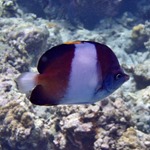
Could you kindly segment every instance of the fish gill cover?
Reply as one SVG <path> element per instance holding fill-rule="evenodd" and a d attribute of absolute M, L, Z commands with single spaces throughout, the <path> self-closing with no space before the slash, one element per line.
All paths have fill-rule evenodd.
<path fill-rule="evenodd" d="M 149 150 L 150 144 L 150 50 L 150 5 L 149 0 L 141 0 L 137 1 L 123 0 L 60 0 L 0 0 L 0 149 L 9 150 L 42 150 L 58 150 L 122 150 L 132 149 L 143 150 Z M 101 102 L 98 102 L 92 105 L 83 105 L 44 107 L 32 105 L 24 94 L 20 93 L 15 82 L 16 78 L 23 72 L 32 71 L 36 72 L 36 66 L 38 59 L 44 52 L 52 47 L 65 42 L 77 40 L 94 41 L 108 45 L 114 52 L 117 56 L 122 67 L 130 76 L 130 80 L 112 95 Z"/>

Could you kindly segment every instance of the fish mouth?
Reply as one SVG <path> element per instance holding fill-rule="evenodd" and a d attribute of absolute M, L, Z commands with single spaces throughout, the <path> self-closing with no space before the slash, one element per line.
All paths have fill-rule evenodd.
<path fill-rule="evenodd" d="M 130 78 L 130 76 L 126 74 L 124 76 L 125 81 L 128 81 Z"/>

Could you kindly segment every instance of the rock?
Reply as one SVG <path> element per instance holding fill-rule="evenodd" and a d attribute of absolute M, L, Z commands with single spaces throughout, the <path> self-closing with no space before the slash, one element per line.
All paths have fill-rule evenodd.
<path fill-rule="evenodd" d="M 56 127 L 57 127 L 57 132 L 54 138 L 55 143 L 59 143 L 59 138 L 56 137 L 64 135 L 63 137 L 65 142 L 63 142 L 63 149 L 69 150 L 70 148 L 77 149 L 100 149 L 105 147 L 106 148 L 110 149 L 115 146 L 116 139 L 121 136 L 124 131 L 125 131 L 127 127 L 132 125 L 131 117 L 122 100 L 121 99 L 117 99 L 114 104 L 110 101 L 104 105 L 101 105 L 101 103 L 98 103 L 94 105 L 80 106 L 75 106 L 69 107 L 63 106 L 53 107 L 54 110 L 60 115 L 58 115 L 54 113 L 52 118 L 57 118 L 58 123 Z M 57 144 L 58 145 L 54 145 L 59 149 L 61 149 L 61 145 Z M 85 137 L 87 142 L 84 142 Z"/>
<path fill-rule="evenodd" d="M 132 30 L 132 35 L 131 35 L 133 40 L 135 40 L 142 37 L 139 36 L 142 36 L 144 29 L 144 25 L 143 24 L 139 24 L 135 26 L 134 26 Z"/>
<path fill-rule="evenodd" d="M 45 144 L 42 146 L 44 150 L 48 148 L 47 141 L 48 143 L 48 139 L 45 138 L 49 135 L 48 130 L 46 132 L 46 128 L 49 129 L 48 125 L 47 128 L 42 121 L 42 126 L 37 126 L 36 123 L 38 119 L 36 119 L 35 115 L 31 112 L 26 104 L 22 102 L 22 104 L 21 104 L 17 102 L 13 101 L 2 107 L 0 109 L 0 132 L 1 136 L 0 139 L 0 143 L 4 149 L 13 149 L 11 150 L 20 149 L 31 149 L 35 148 L 40 150 L 41 148 L 41 144 Z"/>
<path fill-rule="evenodd" d="M 137 18 L 129 13 L 121 19 L 119 24 L 116 20 L 107 19 L 102 19 L 95 30 L 88 30 L 84 28 L 79 23 L 78 27 L 73 27 L 63 21 L 53 20 L 46 20 L 39 18 L 33 14 L 23 14 L 23 18 L 4 18 L 6 17 L 0 18 L 0 30 L 1 28 L 0 41 L 0 96 L 0 149 L 7 150 L 30 150 L 34 149 L 39 150 L 48 150 L 46 149 L 59 150 L 61 149 L 66 150 L 106 150 L 137 149 L 148 150 L 149 148 L 150 139 L 149 135 L 150 131 L 149 120 L 150 120 L 149 113 L 150 101 L 149 76 L 149 42 L 149 21 L 142 24 L 142 29 L 140 25 L 134 28 L 134 32 L 133 37 L 136 38 L 131 40 L 131 24 L 138 25 L 142 21 L 138 19 L 138 24 L 136 21 Z M 130 80 L 114 93 L 103 101 L 90 105 L 70 105 L 43 107 L 32 105 L 25 95 L 19 92 L 15 83 L 15 79 L 23 72 L 31 70 L 36 70 L 36 64 L 38 56 L 39 56 L 48 49 L 63 42 L 80 39 L 85 40 L 91 40 L 104 43 L 111 47 L 117 56 L 121 64 L 125 63 L 127 67 L 124 68 L 130 75 Z M 117 8 L 121 2 L 120 0 L 114 0 L 110 2 L 107 1 L 105 5 L 109 3 L 112 4 L 110 8 Z M 50 1 L 38 0 L 39 3 L 46 4 L 39 6 L 48 7 Z M 135 46 L 138 41 L 143 47 L 138 49 Z M 56 9 L 52 11 L 47 10 L 54 15 L 56 14 Z M 17 15 L 15 8 L 13 12 L 12 15 Z M 99 4 L 95 10 L 102 11 L 97 9 L 101 6 Z M 28 3 L 31 1 L 23 1 L 23 3 Z M 84 4 L 85 0 L 78 2 Z M 86 9 L 81 11 L 85 13 L 83 17 L 86 13 Z M 13 0 L 5 0 L 6 3 Z M 3 9 L 0 10 L 0 14 L 3 13 Z M 58 13 L 57 14 L 64 16 L 64 14 Z M 68 0 L 69 4 L 73 1 Z M 68 5 L 67 0 L 64 4 Z M 51 17 L 58 18 L 56 16 L 49 16 Z M 0 2 L 0 9 L 2 2 L 2 0 Z M 102 2 L 98 1 L 96 2 L 100 4 Z M 142 37 L 148 37 L 148 40 L 144 38 Z M 12 1 L 18 3 L 20 1 Z M 57 2 L 53 2 L 54 6 Z M 113 5 L 116 1 L 117 5 Z M 143 40 L 139 40 L 141 36 Z M 126 47 L 130 52 L 126 51 Z M 87 21 L 89 19 L 85 16 Z"/>
<path fill-rule="evenodd" d="M 11 31 L 9 33 L 7 37 L 9 43 L 14 46 L 20 51 L 22 50 L 27 51 L 28 54 L 33 55 L 37 57 L 33 58 L 33 61 L 37 60 L 39 56 L 39 53 L 40 55 L 42 50 L 43 52 L 46 48 L 47 39 L 49 35 L 48 28 L 47 30 L 46 26 L 37 26 L 33 24 L 29 23 L 22 23 L 19 25 L 17 25 L 17 28 L 15 25 L 11 27 Z"/>
<path fill-rule="evenodd" d="M 143 89 L 150 85 L 150 71 L 149 62 L 150 64 L 149 60 L 145 60 L 142 64 L 139 64 L 134 67 L 133 72 L 133 76 L 135 80 L 136 84 L 136 87 L 139 91 L 139 89 Z"/>
<path fill-rule="evenodd" d="M 137 127 L 137 129 L 138 129 L 146 133 L 150 133 L 150 123 L 149 125 L 150 118 L 149 114 L 150 110 L 149 107 L 150 109 L 150 86 L 149 86 L 144 89 L 137 91 L 134 93 L 129 93 L 131 92 L 124 94 L 123 93 L 123 97 L 125 97 L 127 102 L 125 103 L 127 104 L 129 109 L 131 110 L 132 114 L 132 118 L 134 122 Z"/>
<path fill-rule="evenodd" d="M 126 132 L 124 132 L 122 136 L 118 139 L 117 148 L 118 149 L 125 149 L 123 150 L 131 149 L 142 150 L 140 149 L 148 150 L 148 147 L 146 145 L 144 139 L 139 136 L 139 132 L 137 131 L 132 127 L 131 127 L 129 128 L 128 128 Z M 142 136 L 148 137 L 147 136 L 143 134 Z"/>
<path fill-rule="evenodd" d="M 16 0 L 1 0 L 0 3 L 0 16 L 3 17 L 18 17 L 22 15 L 22 11 L 18 8 L 18 3 L 17 5 Z"/>
<path fill-rule="evenodd" d="M 145 51 L 149 50 L 149 46 L 150 30 L 150 23 L 147 21 L 145 21 L 145 24 L 139 24 L 133 27 L 132 30 L 131 37 L 130 46 L 124 50 L 126 50 L 126 52 L 131 53 L 136 52 L 134 51 L 139 52 L 147 52 Z"/>

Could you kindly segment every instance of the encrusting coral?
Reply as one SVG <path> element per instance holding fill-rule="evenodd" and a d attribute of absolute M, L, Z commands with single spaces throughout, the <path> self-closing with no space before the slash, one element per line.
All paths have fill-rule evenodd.
<path fill-rule="evenodd" d="M 48 127 L 45 126 L 42 120 L 38 120 L 33 113 L 29 108 L 24 102 L 19 103 L 19 102 L 12 101 L 3 107 L 0 108 L 0 146 L 1 144 L 3 148 L 8 149 L 14 150 L 19 149 L 32 149 L 37 148 L 35 149 L 40 150 L 41 148 L 40 144 L 46 144 L 42 146 L 45 150 L 48 147 L 47 142 L 48 138 L 47 133 L 48 135 Z"/>
<path fill-rule="evenodd" d="M 41 150 L 41 146 L 43 150 L 71 150 L 127 150 L 131 149 L 142 150 L 149 150 L 150 144 L 150 123 L 149 111 L 150 105 L 149 67 L 150 49 L 150 22 L 146 21 L 145 23 L 139 24 L 140 20 L 136 23 L 131 14 L 129 17 L 133 21 L 130 25 L 128 29 L 115 22 L 111 22 L 107 19 L 101 20 L 100 25 L 93 31 L 81 27 L 76 28 L 57 20 L 45 20 L 37 17 L 33 14 L 23 14 L 23 18 L 5 18 L 5 16 L 10 17 L 9 13 L 0 9 L 0 14 L 4 16 L 0 20 L 0 87 L 0 149 L 5 150 Z M 90 40 L 108 44 L 113 49 L 122 65 L 125 62 L 127 67 L 125 69 L 130 75 L 130 80 L 111 96 L 103 101 L 90 105 L 81 105 L 41 107 L 37 106 L 31 104 L 24 94 L 19 92 L 15 83 L 15 79 L 23 72 L 29 71 L 30 69 L 34 70 L 39 56 L 48 49 L 53 46 L 69 40 L 81 40 L 79 39 Z M 111 5 L 114 9 L 117 8 L 122 1 L 118 0 L 114 0 L 110 2 L 107 0 L 105 4 L 117 2 L 117 5 Z M 84 23 L 89 19 L 86 11 L 88 8 L 80 11 L 84 13 L 80 17 L 86 19 Z M 17 8 L 13 10 L 12 16 L 18 16 L 19 9 L 17 5 L 13 5 Z M 133 22 L 135 27 L 132 30 L 130 29 Z M 91 1 L 94 8 L 96 1 Z M 94 13 L 95 13 L 101 5 L 98 5 Z M 126 17 L 119 21 L 127 21 Z M 31 1 L 24 1 L 24 3 L 31 3 Z M 84 0 L 79 3 L 88 3 Z M 55 14 L 56 10 L 54 10 L 51 15 Z M 62 0 L 60 1 L 66 3 L 67 1 Z M 98 0 L 98 4 L 103 3 Z M 140 47 L 136 46 L 138 42 Z M 1 0 L 0 5 L 5 9 L 1 4 L 2 0 Z M 16 3 L 17 1 L 9 0 Z M 47 1 L 39 1 L 44 3 Z M 46 7 L 51 3 L 47 3 Z M 57 18 L 57 16 L 49 16 L 53 17 Z M 127 47 L 129 51 L 125 51 Z"/>
<path fill-rule="evenodd" d="M 149 147 L 147 147 L 150 143 L 150 138 L 148 138 L 148 137 L 144 139 L 146 141 L 143 141 L 141 137 L 145 134 L 141 134 L 141 132 L 136 131 L 133 127 L 129 127 L 131 128 L 128 128 L 126 132 L 124 132 L 122 136 L 119 138 L 118 143 L 117 145 L 118 149 L 126 150 L 133 149 L 139 150 L 144 149 L 148 150 L 147 148 Z M 146 143 L 146 146 L 142 144 L 144 143 L 142 142 Z"/>
<path fill-rule="evenodd" d="M 138 24 L 138 25 L 133 27 L 132 32 L 132 39 L 136 40 L 137 39 L 141 37 L 139 36 L 142 36 L 144 28 L 144 25 L 142 24 Z"/>
<path fill-rule="evenodd" d="M 18 17 L 22 15 L 22 12 L 19 8 L 17 3 L 16 0 L 0 0 L 0 16 L 3 17 Z"/>
<path fill-rule="evenodd" d="M 130 50 L 126 50 L 129 52 L 133 52 L 133 50 L 140 51 L 144 51 L 149 49 L 148 47 L 149 43 L 148 45 L 150 37 L 150 36 L 149 32 L 150 34 L 150 29 L 149 24 L 150 24 L 147 20 L 144 24 L 139 24 L 135 26 L 132 28 L 131 37 L 132 42 L 130 46 Z"/>
<path fill-rule="evenodd" d="M 130 129 L 133 124 L 131 118 L 130 112 L 126 108 L 121 99 L 117 99 L 113 102 L 109 100 L 105 100 L 105 102 L 87 106 L 61 106 L 49 108 L 47 107 L 46 113 L 50 113 L 50 120 L 41 118 L 37 116 L 35 111 L 27 106 L 25 102 L 17 102 L 13 101 L 0 108 L 0 132 L 1 136 L 0 139 L 0 143 L 2 147 L 7 149 L 11 148 L 12 150 L 21 149 L 30 149 L 35 148 L 38 150 L 40 150 L 42 144 L 44 149 L 63 149 L 67 150 L 74 149 L 72 150 L 80 149 L 84 150 L 91 149 L 95 150 L 104 149 L 117 149 L 119 150 L 120 144 L 123 140 L 130 141 L 130 138 L 135 140 L 135 142 L 139 141 L 139 137 L 135 134 L 132 136 L 124 131 L 130 131 Z M 143 147 L 147 147 L 141 140 L 141 146 L 143 143 Z M 136 132 L 135 129 L 133 129 L 134 133 Z M 37 109 L 40 111 L 40 108 Z"/>

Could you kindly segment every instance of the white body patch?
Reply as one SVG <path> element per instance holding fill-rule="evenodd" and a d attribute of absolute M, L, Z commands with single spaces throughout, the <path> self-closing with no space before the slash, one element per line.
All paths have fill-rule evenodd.
<path fill-rule="evenodd" d="M 97 53 L 94 44 L 88 43 L 82 43 L 80 44 L 75 44 L 75 53 L 74 57 L 72 61 L 72 67 L 71 69 L 69 85 L 64 99 L 63 102 L 66 103 L 70 104 L 77 103 L 90 103 L 91 100 L 95 91 L 96 86 L 97 88 L 98 82 L 97 61 Z"/>

